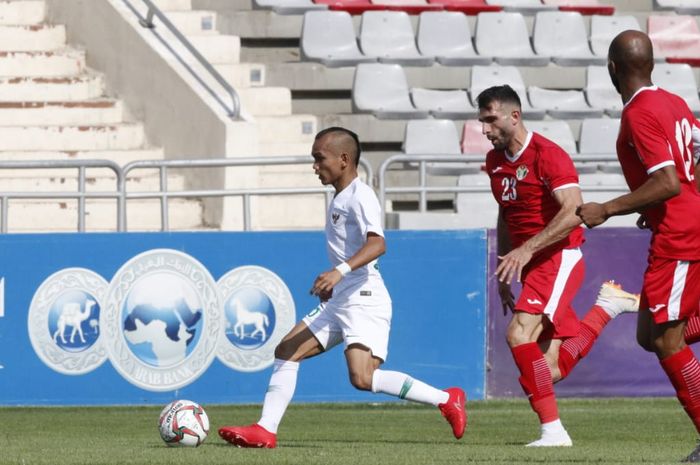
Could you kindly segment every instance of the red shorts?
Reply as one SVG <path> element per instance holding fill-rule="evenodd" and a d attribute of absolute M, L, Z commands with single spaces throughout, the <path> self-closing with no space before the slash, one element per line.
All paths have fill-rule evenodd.
<path fill-rule="evenodd" d="M 559 339 L 576 336 L 579 332 L 580 323 L 571 303 L 581 285 L 585 272 L 585 267 L 580 248 L 564 249 L 534 262 L 524 270 L 522 291 L 515 306 L 516 310 L 532 314 L 544 314 L 547 318 L 543 320 L 545 328 L 538 340 L 543 341 L 554 339 Z"/>
<path fill-rule="evenodd" d="M 649 263 L 644 275 L 643 285 L 640 302 L 640 308 L 647 308 L 651 311 L 653 319 L 657 324 L 689 318 L 698 314 L 700 305 L 700 261 L 684 261 L 666 258 L 649 257 Z"/>

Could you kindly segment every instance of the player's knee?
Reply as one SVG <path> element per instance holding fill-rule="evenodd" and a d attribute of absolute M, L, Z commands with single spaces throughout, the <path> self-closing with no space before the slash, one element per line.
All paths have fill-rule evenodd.
<path fill-rule="evenodd" d="M 508 332 L 506 335 L 506 339 L 508 344 L 511 348 L 524 344 L 531 342 L 529 339 L 522 331 L 513 330 Z"/>
<path fill-rule="evenodd" d="M 646 351 L 649 352 L 656 352 L 657 350 L 654 343 L 649 339 L 651 338 L 644 336 L 646 335 L 637 334 L 637 341 L 638 345 Z"/>
<path fill-rule="evenodd" d="M 371 391 L 372 385 L 372 375 L 367 373 L 363 373 L 351 372 L 349 375 L 351 385 L 359 390 L 366 391 Z"/>

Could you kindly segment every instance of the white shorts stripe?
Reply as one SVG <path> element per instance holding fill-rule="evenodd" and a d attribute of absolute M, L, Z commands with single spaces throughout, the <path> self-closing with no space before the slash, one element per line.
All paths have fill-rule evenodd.
<path fill-rule="evenodd" d="M 562 250 L 561 264 L 555 281 L 551 295 L 544 310 L 544 314 L 548 317 L 550 321 L 553 321 L 555 313 L 566 284 L 575 265 L 581 260 L 582 254 L 579 248 L 567 249 Z"/>
<path fill-rule="evenodd" d="M 684 289 L 688 270 L 689 262 L 687 261 L 678 261 L 674 272 L 673 283 L 668 304 L 668 320 L 673 321 L 678 320 L 680 312 L 681 299 Z"/>

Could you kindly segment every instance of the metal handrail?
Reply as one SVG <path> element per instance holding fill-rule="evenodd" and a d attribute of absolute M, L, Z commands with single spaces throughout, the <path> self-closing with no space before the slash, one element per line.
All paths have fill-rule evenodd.
<path fill-rule="evenodd" d="M 377 174 L 378 186 L 378 197 L 383 210 L 385 206 L 387 194 L 419 194 L 419 212 L 427 212 L 427 193 L 491 193 L 490 183 L 483 186 L 427 186 L 427 163 L 462 163 L 466 166 L 477 164 L 481 166 L 484 162 L 484 157 L 480 155 L 411 155 L 397 154 L 386 159 L 380 166 Z M 386 173 L 389 167 L 397 163 L 403 163 L 408 166 L 415 165 L 419 173 L 418 186 L 386 187 Z M 613 155 L 588 155 L 575 158 L 575 163 L 584 162 L 606 162 L 618 159 Z M 586 186 L 585 190 L 591 192 L 603 191 L 618 192 L 628 192 L 628 186 Z"/>
<path fill-rule="evenodd" d="M 243 201 L 244 230 L 250 230 L 251 224 L 250 214 L 251 210 L 250 199 L 254 196 L 315 194 L 325 194 L 327 204 L 333 196 L 333 189 L 329 187 L 287 188 L 244 188 L 234 189 L 169 191 L 167 187 L 168 169 L 175 169 L 232 167 L 311 164 L 311 158 L 307 155 L 303 156 L 251 157 L 184 160 L 159 160 L 135 161 L 124 165 L 122 183 L 118 189 L 124 193 L 125 199 L 143 199 L 156 198 L 160 200 L 161 210 L 161 229 L 165 231 L 169 230 L 169 213 L 168 204 L 170 198 L 188 198 L 241 196 Z M 160 186 L 160 191 L 154 192 L 127 192 L 125 182 L 130 172 L 137 169 L 155 169 L 159 170 Z M 360 159 L 360 165 L 365 173 L 365 179 L 368 184 L 372 185 L 373 173 L 371 165 L 364 159 Z M 125 210 L 121 219 L 126 225 Z"/>
<path fill-rule="evenodd" d="M 85 232 L 85 218 L 86 214 L 85 199 L 94 199 L 111 198 L 117 200 L 117 231 L 124 231 L 125 223 L 125 200 L 123 190 L 118 187 L 124 185 L 124 175 L 120 166 L 115 162 L 108 160 L 37 160 L 33 161 L 0 161 L 0 170 L 9 169 L 78 169 L 78 190 L 74 192 L 0 192 L 0 233 L 7 233 L 8 227 L 9 199 L 78 199 L 78 232 Z M 114 193 L 108 192 L 86 192 L 86 168 L 110 169 L 115 174 L 117 188 Z"/>
<path fill-rule="evenodd" d="M 123 0 L 126 6 L 139 18 L 139 22 L 142 26 L 152 30 L 155 36 L 160 40 L 200 83 L 207 91 L 226 111 L 229 117 L 233 119 L 241 119 L 240 112 L 240 99 L 238 93 L 230 84 L 172 23 L 162 11 L 150 0 L 140 0 L 147 6 L 148 10 L 146 17 L 143 17 L 135 7 L 131 4 L 129 0 Z M 155 15 L 166 27 L 224 89 L 229 95 L 231 99 L 231 105 L 230 107 L 223 102 L 217 93 L 212 90 L 199 76 L 155 30 L 156 25 L 152 22 Z"/>

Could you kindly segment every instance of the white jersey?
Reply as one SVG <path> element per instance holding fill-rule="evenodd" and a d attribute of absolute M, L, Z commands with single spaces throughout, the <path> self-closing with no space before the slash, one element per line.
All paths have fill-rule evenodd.
<path fill-rule="evenodd" d="M 367 234 L 371 232 L 384 237 L 383 230 L 381 226 L 381 209 L 377 198 L 372 189 L 357 177 L 349 185 L 335 196 L 329 206 L 325 230 L 327 243 L 327 249 L 330 262 L 334 267 L 346 261 L 356 254 L 367 241 Z M 359 297 L 363 301 L 391 301 L 378 269 L 377 259 L 370 263 L 349 273 L 333 288 L 333 300 L 338 301 L 354 300 Z"/>

